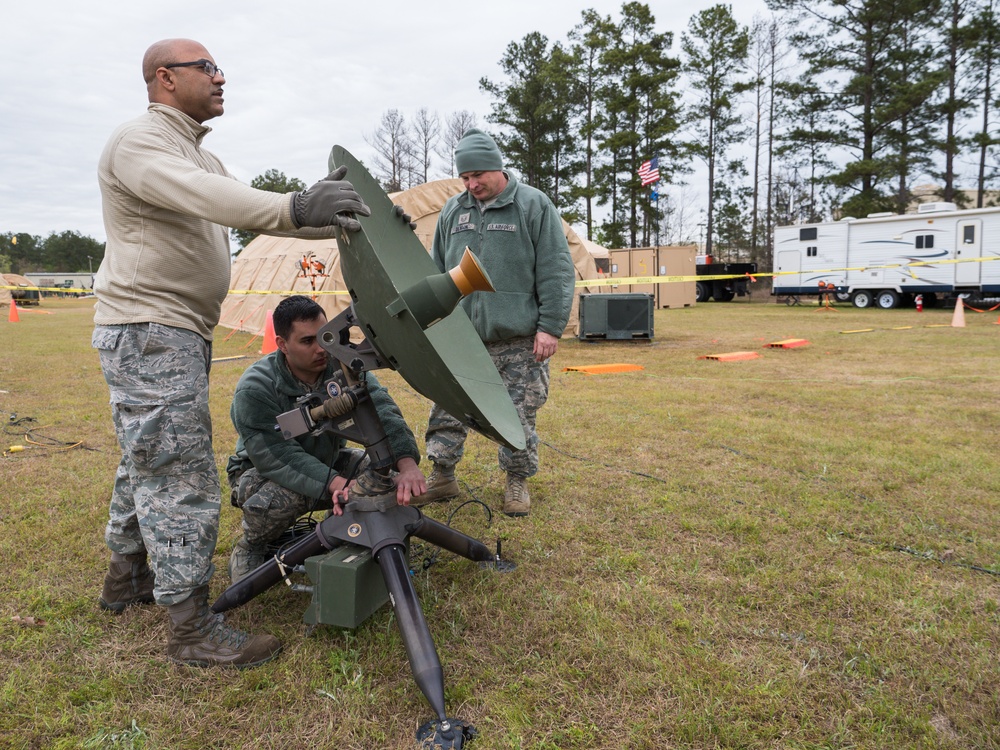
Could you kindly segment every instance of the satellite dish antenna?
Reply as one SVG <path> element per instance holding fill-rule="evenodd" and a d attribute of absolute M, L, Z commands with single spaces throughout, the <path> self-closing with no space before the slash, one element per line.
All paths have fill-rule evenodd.
<path fill-rule="evenodd" d="M 525 449 L 525 440 L 520 418 L 490 356 L 458 301 L 465 295 L 493 291 L 489 277 L 469 250 L 457 269 L 442 274 L 395 205 L 361 163 L 339 145 L 331 152 L 331 168 L 346 164 L 350 181 L 371 211 L 371 217 L 359 217 L 361 232 L 337 232 L 342 271 L 353 305 L 322 327 L 318 334 L 321 346 L 344 366 L 324 387 L 324 394 L 310 393 L 300 398 L 296 409 L 277 416 L 278 427 L 287 439 L 325 428 L 366 446 L 368 465 L 356 482 L 342 515 L 329 515 L 309 533 L 229 587 L 211 607 L 220 613 L 245 603 L 279 581 L 307 559 L 347 543 L 368 548 L 381 571 L 415 680 L 437 716 L 416 731 L 420 747 L 460 748 L 477 733 L 466 721 L 446 716 L 443 671 L 409 573 L 404 541 L 412 535 L 496 570 L 511 570 L 513 565 L 501 559 L 498 540 L 496 555 L 480 542 L 422 514 L 418 508 L 397 505 L 389 468 L 394 457 L 361 373 L 368 370 L 391 366 L 416 390 L 474 429 L 513 450 Z M 363 344 L 353 344 L 349 332 L 355 325 L 365 333 Z M 324 587 L 316 583 L 313 594 L 322 598 Z"/>
<path fill-rule="evenodd" d="M 338 232 L 341 269 L 356 314 L 367 339 L 386 365 L 396 370 L 416 390 L 474 430 L 516 451 L 525 449 L 524 431 L 518 414 L 490 356 L 464 310 L 458 306 L 442 318 L 431 312 L 436 289 L 447 288 L 441 273 L 412 229 L 400 219 L 397 208 L 365 167 L 342 146 L 334 146 L 330 158 L 330 170 L 343 165 L 348 166 L 347 178 L 371 210 L 371 217 L 357 217 L 362 226 L 362 232 Z M 469 279 L 467 287 L 452 277 L 461 292 L 485 293 L 481 280 L 490 281 L 475 261 L 482 279 L 463 262 L 463 277 Z M 453 307 L 462 294 L 448 300 Z"/>

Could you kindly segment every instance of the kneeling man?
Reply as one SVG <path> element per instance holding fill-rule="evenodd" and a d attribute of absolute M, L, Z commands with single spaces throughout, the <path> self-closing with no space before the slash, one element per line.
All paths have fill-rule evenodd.
<path fill-rule="evenodd" d="M 317 390 L 340 366 L 319 344 L 318 331 L 328 322 L 324 310 L 308 296 L 296 295 L 281 301 L 272 313 L 277 350 L 248 368 L 237 385 L 230 413 L 238 434 L 236 450 L 226 466 L 234 504 L 243 511 L 242 536 L 233 549 L 229 563 L 230 578 L 234 584 L 269 558 L 268 545 L 282 536 L 299 516 L 313 511 L 334 509 L 335 502 L 346 502 L 350 479 L 349 460 L 355 452 L 345 448 L 345 439 L 328 431 L 318 435 L 306 434 L 288 441 L 275 429 L 277 416 L 295 408 L 298 397 Z M 372 374 L 366 373 L 369 392 L 395 457 L 397 503 L 404 504 L 426 491 L 426 481 L 418 466 L 420 455 L 414 438 L 395 402 Z"/>

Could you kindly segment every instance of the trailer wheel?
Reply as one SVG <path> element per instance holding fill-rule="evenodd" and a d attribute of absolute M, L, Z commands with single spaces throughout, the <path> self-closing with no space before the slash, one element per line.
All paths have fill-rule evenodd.
<path fill-rule="evenodd" d="M 703 282 L 696 282 L 696 302 L 707 302 L 710 297 L 709 288 L 707 284 Z"/>
<path fill-rule="evenodd" d="M 834 293 L 834 298 L 838 301 L 844 303 L 848 302 L 851 298 L 851 294 L 847 292 L 839 291 Z"/>
<path fill-rule="evenodd" d="M 713 296 L 717 302 L 730 302 L 734 297 L 736 292 L 726 289 L 717 289 L 713 292 Z"/>
<path fill-rule="evenodd" d="M 893 309 L 899 306 L 900 300 L 900 295 L 893 290 L 883 290 L 878 292 L 875 298 L 876 305 L 881 309 Z"/>
<path fill-rule="evenodd" d="M 872 292 L 869 290 L 859 290 L 852 293 L 851 298 L 852 304 L 857 308 L 862 308 L 862 309 L 871 307 L 874 301 Z"/>

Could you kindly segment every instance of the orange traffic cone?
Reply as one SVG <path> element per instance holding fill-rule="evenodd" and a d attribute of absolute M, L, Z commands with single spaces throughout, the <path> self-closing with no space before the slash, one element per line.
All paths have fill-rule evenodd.
<path fill-rule="evenodd" d="M 19 316 L 16 303 L 12 298 L 10 305 L 8 320 L 10 322 L 19 322 Z"/>
<path fill-rule="evenodd" d="M 266 314 L 265 330 L 260 354 L 265 355 L 269 354 L 277 349 L 276 341 L 273 323 L 273 313 L 269 310 Z"/>
<path fill-rule="evenodd" d="M 964 303 L 960 296 L 957 300 L 951 324 L 951 327 L 965 327 Z"/>

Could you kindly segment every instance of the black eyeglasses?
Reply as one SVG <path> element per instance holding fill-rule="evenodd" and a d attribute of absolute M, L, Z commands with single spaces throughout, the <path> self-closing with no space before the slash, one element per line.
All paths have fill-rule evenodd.
<path fill-rule="evenodd" d="M 169 69 L 179 67 L 200 67 L 210 78 L 214 78 L 217 74 L 225 78 L 224 74 L 221 68 L 219 68 L 211 61 L 205 59 L 201 59 L 196 61 L 175 63 L 163 66 Z"/>

